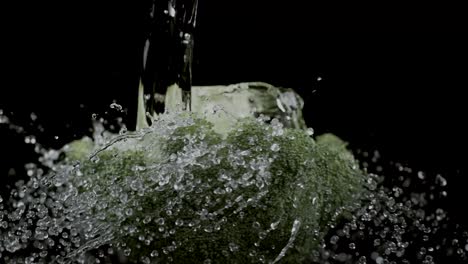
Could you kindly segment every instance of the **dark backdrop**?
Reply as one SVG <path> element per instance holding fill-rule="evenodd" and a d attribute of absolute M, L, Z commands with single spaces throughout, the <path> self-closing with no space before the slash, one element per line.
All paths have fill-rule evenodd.
<path fill-rule="evenodd" d="M 311 4 L 306 1 L 279 1 L 238 0 L 208 1 L 200 0 L 199 20 L 195 43 L 194 84 L 225 84 L 246 81 L 265 81 L 275 85 L 295 88 L 306 99 L 305 116 L 307 121 L 318 133 L 332 132 L 349 141 L 354 149 L 379 150 L 386 161 L 396 160 L 415 168 L 443 174 L 449 181 L 449 201 L 446 205 L 455 218 L 454 223 L 467 224 L 468 220 L 464 213 L 468 202 L 466 149 L 467 81 L 466 31 L 457 7 L 420 5 L 373 5 Z M 61 3 L 21 2 L 5 4 L 1 10 L 2 29 L 0 106 L 13 122 L 26 128 L 22 136 L 2 126 L 0 146 L 1 176 L 5 179 L 11 167 L 21 167 L 24 161 L 36 159 L 30 152 L 32 147 L 23 143 L 25 134 L 35 134 L 45 146 L 56 147 L 89 132 L 92 112 L 104 117 L 114 111 L 108 107 L 114 100 L 127 108 L 123 119 L 131 126 L 134 115 L 139 66 L 141 62 L 142 19 L 143 5 L 138 1 L 62 1 Z M 39 117 L 34 123 L 30 119 L 31 111 Z"/>

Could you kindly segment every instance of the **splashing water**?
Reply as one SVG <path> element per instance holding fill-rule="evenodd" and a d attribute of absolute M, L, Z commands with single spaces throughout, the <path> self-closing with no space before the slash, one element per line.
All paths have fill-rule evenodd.
<path fill-rule="evenodd" d="M 415 171 L 398 163 L 385 164 L 380 160 L 380 154 L 376 151 L 371 155 L 367 152 L 356 152 L 363 165 L 369 172 L 370 191 L 362 202 L 361 208 L 354 212 L 352 217 L 333 227 L 321 244 L 321 251 L 316 253 L 317 262 L 322 263 L 420 263 L 428 264 L 435 263 L 464 263 L 468 260 L 467 254 L 462 245 L 468 241 L 468 233 L 450 220 L 447 212 L 442 209 L 441 203 L 447 196 L 447 181 L 440 174 L 428 176 L 424 171 Z M 400 175 L 397 177 L 386 177 L 375 174 L 385 172 L 389 175 Z"/>
<path fill-rule="evenodd" d="M 467 261 L 468 233 L 459 231 L 447 234 L 448 217 L 441 208 L 431 209 L 428 204 L 445 196 L 447 182 L 441 174 L 433 177 L 417 171 L 418 184 L 426 183 L 428 192 L 410 192 L 409 187 L 414 179 L 412 170 L 396 164 L 385 171 L 397 171 L 401 176 L 394 182 L 372 173 L 374 168 L 366 168 L 371 173 L 363 174 L 345 153 L 328 148 L 323 157 L 318 150 L 325 144 L 312 141 L 310 131 L 286 130 L 276 119 L 267 124 L 264 117 L 239 125 L 226 138 L 210 131 L 210 124 L 186 113 L 163 114 L 151 127 L 132 133 L 126 132 L 116 136 L 103 136 L 102 129 L 94 138 L 73 142 L 60 151 L 42 150 L 41 164 L 26 164 L 29 181 L 17 183 L 11 194 L 0 196 L 0 258 L 9 263 L 163 263 L 167 262 L 234 263 L 437 263 L 437 257 L 451 255 L 455 261 Z M 299 149 L 295 144 L 303 145 L 306 154 L 285 158 Z M 345 164 L 345 169 L 332 167 Z M 331 141 L 326 136 L 321 142 Z M 288 171 L 287 166 L 298 169 Z M 5 123 L 10 122 L 1 116 Z"/>

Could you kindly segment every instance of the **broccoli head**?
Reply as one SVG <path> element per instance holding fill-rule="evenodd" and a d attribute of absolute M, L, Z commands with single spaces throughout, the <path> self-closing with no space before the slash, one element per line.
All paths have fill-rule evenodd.
<path fill-rule="evenodd" d="M 151 127 L 137 133 L 122 136 L 94 154 L 92 159 L 82 159 L 75 180 L 82 196 L 92 193 L 98 202 L 90 207 L 90 211 L 93 218 L 102 223 L 111 234 L 108 242 L 121 249 L 131 262 L 154 263 L 164 262 L 185 263 L 302 263 L 308 260 L 331 223 L 351 209 L 362 193 L 365 174 L 360 170 L 356 161 L 340 139 L 332 135 L 324 135 L 315 140 L 303 130 L 283 127 L 275 118 L 269 123 L 251 118 L 240 119 L 226 135 L 221 135 L 214 131 L 211 123 L 194 114 L 185 113 L 163 116 Z"/>

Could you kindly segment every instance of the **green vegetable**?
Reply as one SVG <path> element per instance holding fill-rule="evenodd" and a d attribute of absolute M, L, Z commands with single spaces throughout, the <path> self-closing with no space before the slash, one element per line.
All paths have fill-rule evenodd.
<path fill-rule="evenodd" d="M 92 209 L 94 216 L 111 226 L 112 243 L 122 249 L 133 262 L 210 263 L 302 263 L 310 258 L 313 251 L 331 223 L 351 209 L 363 192 L 364 175 L 342 141 L 333 135 L 323 135 L 315 141 L 302 129 L 283 128 L 276 119 L 269 124 L 250 118 L 240 119 L 227 134 L 221 135 L 214 131 L 211 123 L 195 114 L 183 113 L 161 118 L 159 122 L 140 136 L 124 138 L 99 153 L 90 160 L 82 158 L 79 176 L 76 180 L 82 195 L 89 193 L 96 195 L 101 202 Z"/>

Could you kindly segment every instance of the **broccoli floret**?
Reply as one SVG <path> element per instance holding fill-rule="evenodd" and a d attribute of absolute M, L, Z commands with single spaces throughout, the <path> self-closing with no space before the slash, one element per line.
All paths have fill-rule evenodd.
<path fill-rule="evenodd" d="M 91 138 L 87 137 L 84 137 L 81 139 L 73 141 L 65 146 L 63 150 L 66 155 L 67 159 L 73 161 L 81 161 L 87 158 L 90 154 L 94 147 L 94 144 Z"/>
<path fill-rule="evenodd" d="M 119 141 L 113 146 L 97 153 L 95 159 L 83 161 L 79 168 L 82 195 L 91 191 L 108 206 L 93 210 L 97 218 L 112 226 L 113 244 L 121 247 L 132 262 L 210 263 L 264 263 L 269 262 L 302 263 L 310 257 L 330 223 L 352 207 L 362 193 L 364 174 L 359 168 L 351 153 L 346 150 L 345 143 L 331 135 L 320 136 L 316 142 L 304 130 L 283 128 L 275 119 L 269 124 L 247 118 L 239 121 L 227 135 L 221 135 L 215 132 L 209 122 L 193 115 L 178 117 L 188 122 L 176 125 L 166 122 L 162 129 L 154 129 L 137 140 Z M 123 147 L 118 144 L 131 146 Z"/>

